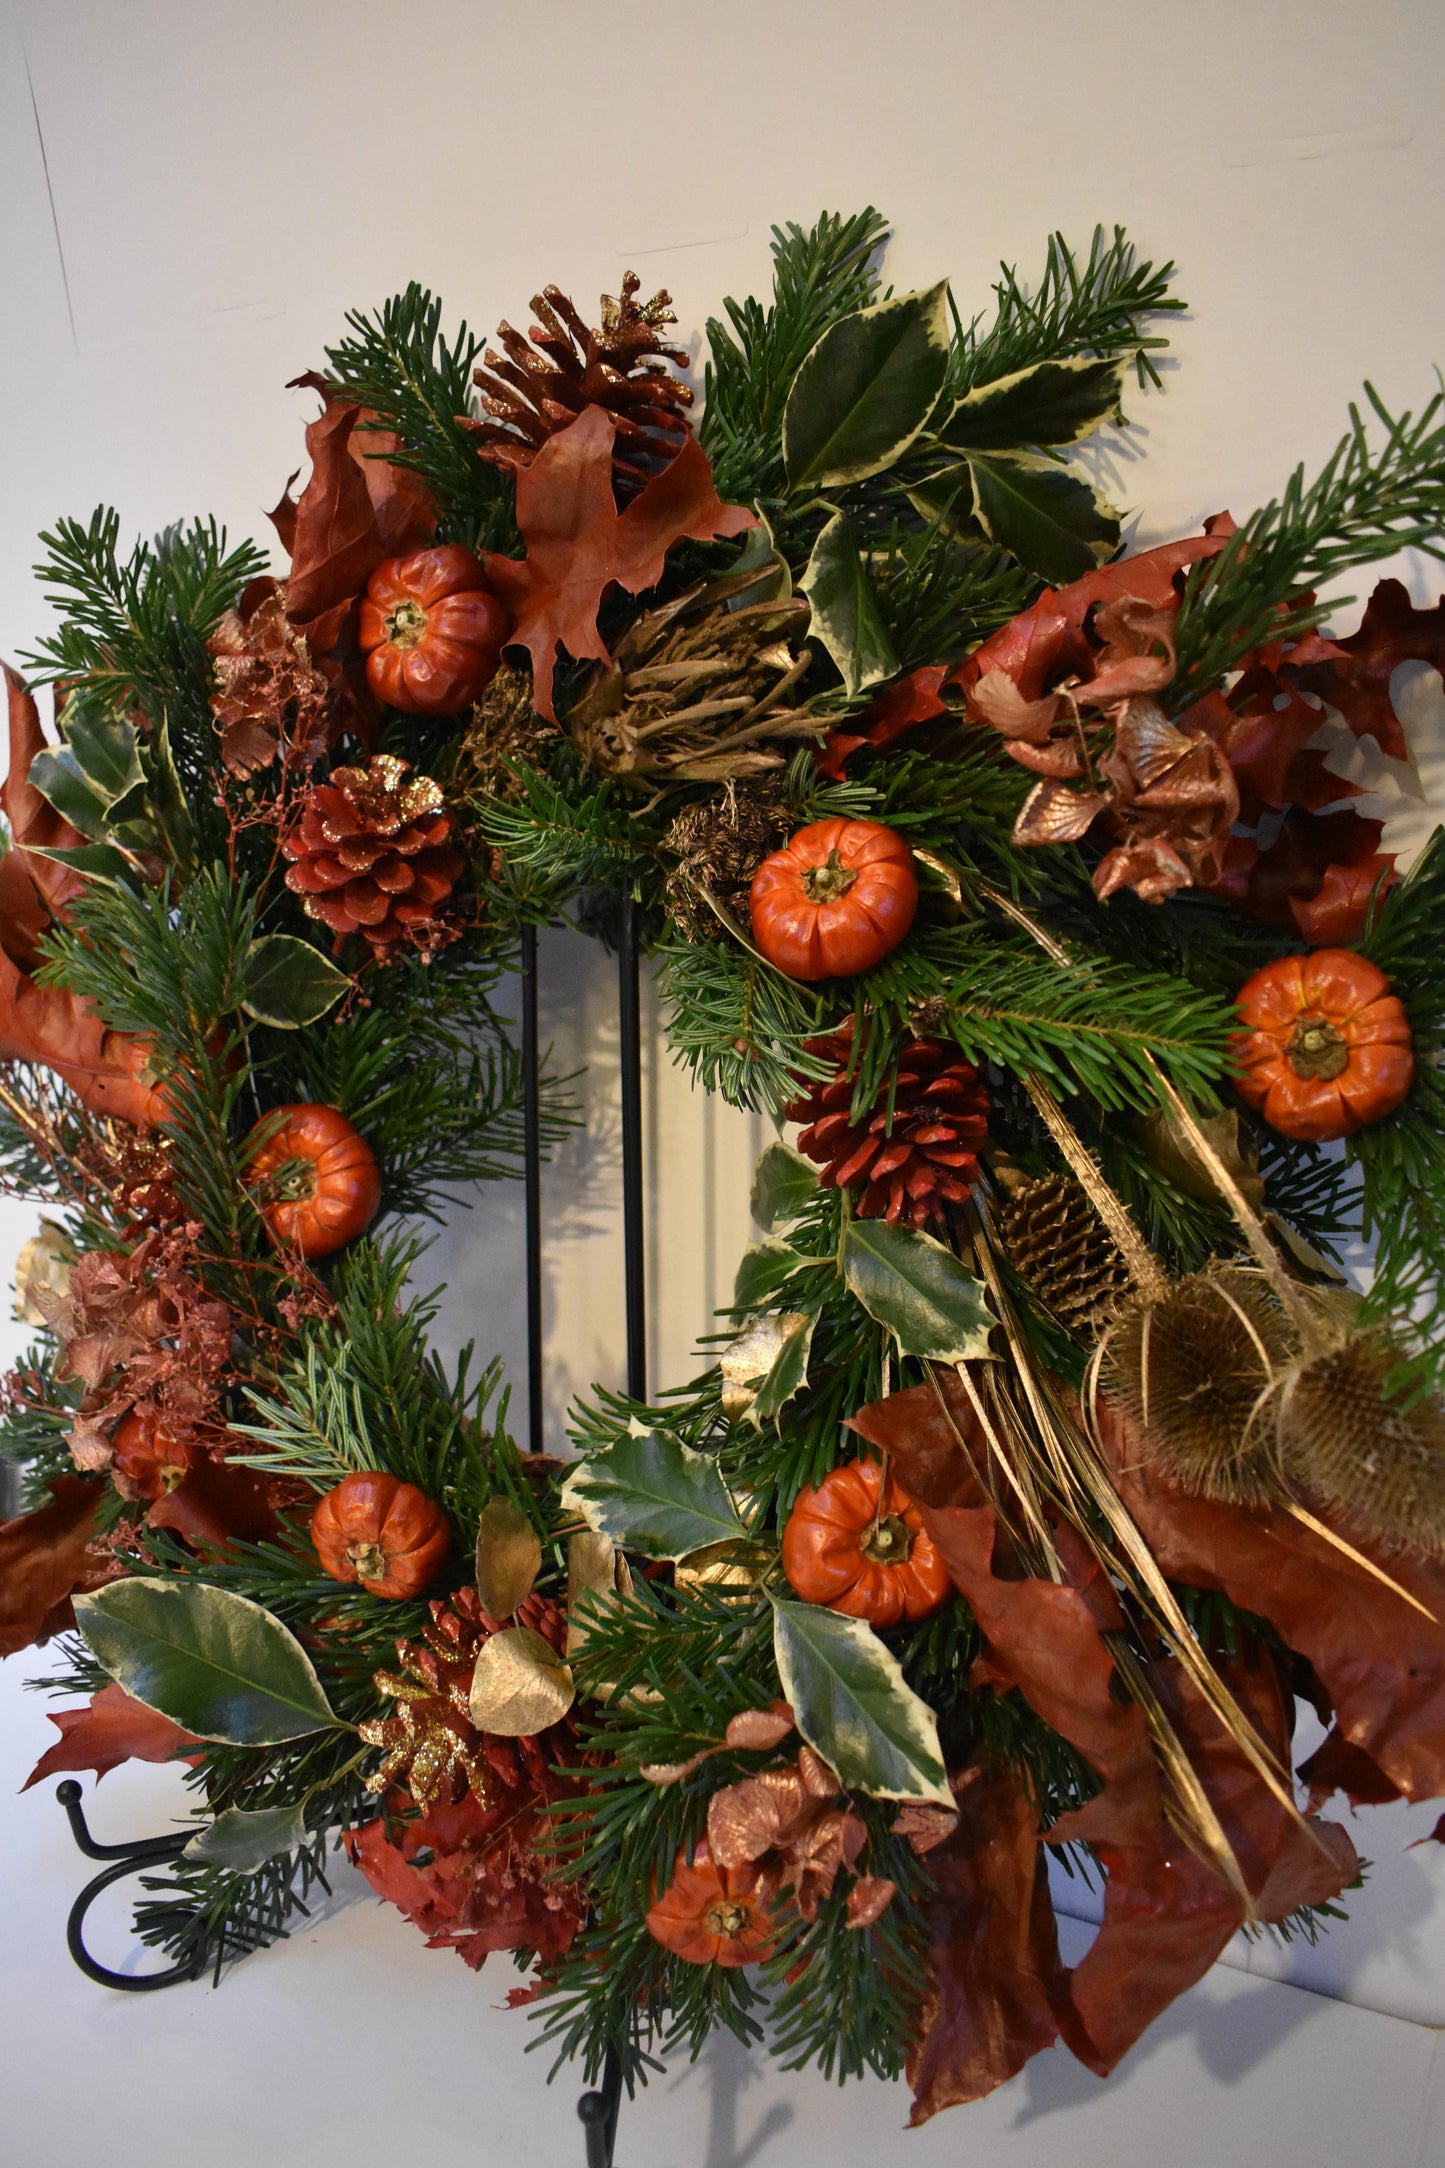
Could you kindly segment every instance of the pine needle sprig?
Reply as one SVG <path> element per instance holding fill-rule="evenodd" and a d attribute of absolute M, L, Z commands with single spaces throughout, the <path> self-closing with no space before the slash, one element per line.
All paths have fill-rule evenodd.
<path fill-rule="evenodd" d="M 1351 570 L 1412 547 L 1445 561 L 1445 392 L 1438 392 L 1419 413 L 1391 414 L 1371 384 L 1365 383 L 1364 398 L 1385 435 L 1378 449 L 1371 443 L 1368 417 L 1352 402 L 1349 428 L 1314 480 L 1306 485 L 1304 466 L 1296 467 L 1280 499 L 1272 499 L 1245 521 L 1217 556 L 1195 567 L 1187 582 L 1176 628 L 1178 666 L 1170 697 L 1181 707 L 1237 668 L 1248 654 L 1285 632 L 1295 638 L 1345 606 L 1352 598 L 1335 596 L 1327 603 L 1303 602 L 1300 597 Z"/>
<path fill-rule="evenodd" d="M 442 539 L 458 540 L 468 547 L 512 551 L 517 541 L 510 477 L 478 456 L 476 445 L 457 418 L 477 412 L 471 370 L 485 343 L 462 322 L 451 338 L 441 328 L 442 302 L 414 281 L 375 312 L 352 311 L 345 317 L 350 336 L 326 350 L 333 377 L 343 391 L 374 411 L 379 425 L 402 438 L 402 450 L 386 456 L 420 474 L 443 508 Z"/>
<path fill-rule="evenodd" d="M 1004 550 L 961 543 L 939 522 L 917 528 L 894 521 L 883 535 L 869 539 L 867 573 L 902 672 L 942 662 L 952 662 L 1026 608 L 1038 591 L 1039 581 Z"/>
<path fill-rule="evenodd" d="M 1098 225 L 1083 264 L 1059 231 L 1049 238 L 1043 275 L 1032 292 L 1019 280 L 1016 267 L 1004 264 L 994 289 L 997 305 L 993 322 L 981 334 L 976 324 L 958 327 L 950 368 L 949 396 L 955 396 L 1045 360 L 1121 354 L 1132 356 L 1140 385 L 1161 383 L 1154 355 L 1169 345 L 1167 335 L 1144 328 L 1152 319 L 1182 312 L 1188 304 L 1168 291 L 1176 265 L 1140 261 L 1123 228 L 1116 226 L 1110 239 Z"/>
<path fill-rule="evenodd" d="M 658 945 L 660 995 L 671 1010 L 668 1029 L 673 1056 L 706 1090 L 720 1092 L 729 1104 L 752 1111 L 780 1109 L 795 1093 L 797 1077 L 826 1077 L 830 1068 L 806 1052 L 804 1041 L 822 1027 L 823 1005 L 820 997 L 775 970 L 759 956 L 731 941 L 693 944 L 669 932 Z"/>
<path fill-rule="evenodd" d="M 725 299 L 726 322 L 709 318 L 706 328 L 711 358 L 705 368 L 705 406 L 698 432 L 721 496 L 728 500 L 780 499 L 786 492 L 781 446 L 782 415 L 795 375 L 812 347 L 831 323 L 872 303 L 879 282 L 872 264 L 889 231 L 887 221 L 871 206 L 850 216 L 826 213 L 807 231 L 794 223 L 772 229 L 774 289 L 771 301 Z"/>

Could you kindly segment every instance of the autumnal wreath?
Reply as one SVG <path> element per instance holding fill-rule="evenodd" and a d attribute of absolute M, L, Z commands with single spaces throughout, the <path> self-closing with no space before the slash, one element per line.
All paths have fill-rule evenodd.
<path fill-rule="evenodd" d="M 1445 617 L 1384 580 L 1350 637 L 1327 632 L 1320 583 L 1406 547 L 1441 554 L 1445 407 L 1392 416 L 1372 392 L 1324 469 L 1243 520 L 1125 557 L 1119 519 L 1069 453 L 1149 389 L 1175 295 L 1119 231 L 1077 256 L 1056 236 L 1033 287 L 1005 269 L 991 314 L 960 315 L 946 288 L 879 294 L 884 223 L 870 211 L 776 231 L 774 292 L 711 321 L 698 425 L 667 300 L 628 279 L 595 328 L 553 287 L 487 347 L 413 286 L 329 350 L 304 489 L 275 508 L 286 573 L 199 521 L 122 555 L 113 512 L 43 538 L 58 627 L 28 664 L 56 692 L 53 742 L 26 682 L 9 672 L 8 850 L 0 864 L 0 1148 L 7 1184 L 48 1209 L 19 1273 L 36 1347 L 5 1385 L 4 1450 L 26 1467 L 30 1509 L 0 1530 L 0 1650 L 55 1638 L 70 1706 L 35 1774 L 179 1757 L 196 1798 L 196 1836 L 137 1914 L 148 1942 L 214 1969 L 281 1932 L 338 1843 L 439 1948 L 514 1952 L 558 2057 L 618 2058 L 628 2083 L 717 2024 L 837 2075 L 908 2073 L 918 2120 L 994 2088 L 1055 2039 L 1102 2075 L 1243 1926 L 1328 1918 L 1359 1864 L 1324 1803 L 1445 1793 L 1444 849 L 1400 871 L 1331 750 L 1357 736 L 1406 756 L 1390 678 L 1404 660 L 1445 667 Z M 520 1062 L 493 1000 L 525 929 L 574 913 L 603 928 L 619 895 L 641 915 L 678 1055 L 706 1087 L 779 1120 L 752 1191 L 758 1233 L 701 1376 L 648 1405 L 596 1391 L 559 1463 L 513 1443 L 497 1370 L 431 1354 L 407 1225 L 464 1183 L 517 1169 Z M 1072 1970 L 1059 1956 L 1049 1859 L 1102 1871 L 1103 1926 Z M 1296 1695 L 1333 1718 L 1322 1748 L 1292 1769 Z M 1363 1291 L 1335 1262 L 1355 1236 L 1376 1244 Z"/>

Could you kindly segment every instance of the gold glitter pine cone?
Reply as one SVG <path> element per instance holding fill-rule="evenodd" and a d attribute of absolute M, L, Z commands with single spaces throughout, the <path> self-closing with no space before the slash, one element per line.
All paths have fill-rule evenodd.
<path fill-rule="evenodd" d="M 427 776 L 408 776 L 408 764 L 390 755 L 375 755 L 367 769 L 343 767 L 307 793 L 300 822 L 282 846 L 290 861 L 286 885 L 302 898 L 306 913 L 336 934 L 338 948 L 349 934 L 360 933 L 380 959 L 406 946 L 429 954 L 455 937 L 459 929 L 440 916 L 466 863 L 449 841 L 452 824 L 437 783 Z"/>
<path fill-rule="evenodd" d="M 1007 1259 L 1044 1306 L 1070 1330 L 1084 1338 L 1094 1338 L 1132 1287 L 1129 1272 L 1108 1231 L 1077 1180 L 1059 1173 L 1021 1182 L 999 1213 L 999 1234 Z"/>

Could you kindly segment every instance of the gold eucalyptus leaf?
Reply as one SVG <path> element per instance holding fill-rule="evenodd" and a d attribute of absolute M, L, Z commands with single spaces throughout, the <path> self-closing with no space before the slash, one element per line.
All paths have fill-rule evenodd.
<path fill-rule="evenodd" d="M 533 1737 L 559 1721 L 572 1706 L 576 1691 L 571 1669 L 541 1636 L 524 1627 L 510 1627 L 491 1636 L 479 1651 L 469 1696 L 469 1718 L 478 1729 L 497 1737 Z"/>
<path fill-rule="evenodd" d="M 764 1578 L 773 1555 L 767 1549 L 745 1542 L 729 1541 L 712 1545 L 691 1554 L 676 1566 L 674 1576 L 677 1587 L 694 1590 L 705 1587 L 756 1588 Z"/>
<path fill-rule="evenodd" d="M 724 1414 L 734 1422 L 745 1415 L 788 1341 L 808 1324 L 808 1312 L 784 1311 L 759 1316 L 723 1352 L 719 1362 L 722 1374 L 722 1406 Z"/>
<path fill-rule="evenodd" d="M 510 1499 L 496 1497 L 481 1512 L 475 1555 L 475 1581 L 481 1603 L 492 1618 L 501 1621 L 513 1615 L 531 1592 L 542 1564 L 542 1545 L 530 1520 Z"/>
<path fill-rule="evenodd" d="M 37 1290 L 61 1300 L 68 1294 L 70 1272 L 76 1253 L 64 1229 L 50 1219 L 42 1218 L 39 1232 L 22 1246 L 16 1263 L 14 1315 L 19 1322 L 31 1326 L 41 1326 L 51 1322 L 47 1312 L 37 1301 Z"/>
<path fill-rule="evenodd" d="M 631 1594 L 631 1575 L 624 1557 L 608 1536 L 586 1528 L 571 1536 L 568 1546 L 568 1602 L 567 1653 L 570 1658 L 587 1641 L 588 1625 L 583 1613 L 584 1602 L 595 1611 L 614 1608 L 619 1598 Z"/>
<path fill-rule="evenodd" d="M 913 846 L 913 856 L 919 860 L 938 876 L 952 901 L 961 908 L 964 900 L 961 877 L 955 867 L 938 854 L 929 849 Z"/>

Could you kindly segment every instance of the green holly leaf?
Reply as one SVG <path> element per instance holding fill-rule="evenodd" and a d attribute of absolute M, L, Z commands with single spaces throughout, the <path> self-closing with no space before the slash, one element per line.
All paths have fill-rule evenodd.
<path fill-rule="evenodd" d="M 817 1195 L 820 1185 L 817 1170 L 807 1159 L 781 1142 L 775 1142 L 766 1148 L 757 1162 L 751 1192 L 751 1209 L 753 1220 L 769 1234 L 797 1220 Z"/>
<path fill-rule="evenodd" d="M 902 1355 L 954 1364 L 989 1356 L 989 1331 L 996 1321 L 988 1308 L 982 1283 L 968 1272 L 951 1250 L 931 1236 L 892 1225 L 881 1219 L 853 1219 L 844 1230 L 840 1257 L 845 1283 L 871 1317 L 892 1332 Z"/>
<path fill-rule="evenodd" d="M 909 293 L 840 319 L 822 334 L 800 366 L 787 399 L 782 426 L 783 455 L 789 481 L 795 491 L 824 489 L 856 482 L 890 467 L 922 431 L 944 385 L 950 337 L 946 281 L 928 290 Z"/>
<path fill-rule="evenodd" d="M 255 1874 L 270 1858 L 299 1849 L 308 1839 L 302 1805 L 251 1810 L 227 1808 L 185 1846 L 183 1856 L 242 1875 Z"/>
<path fill-rule="evenodd" d="M 248 1014 L 262 1022 L 287 1030 L 307 1026 L 323 1016 L 353 982 L 310 943 L 294 936 L 266 935 L 252 942 L 242 963 L 241 1004 Z"/>
<path fill-rule="evenodd" d="M 969 460 L 973 491 L 972 513 L 989 539 L 1015 556 L 1023 566 L 1054 586 L 1068 584 L 1104 563 L 1119 546 L 1120 518 L 1092 486 L 1055 461 L 1036 455 L 999 453 Z"/>
<path fill-rule="evenodd" d="M 132 862 L 123 852 L 110 843 L 96 842 L 70 848 L 27 846 L 34 854 L 68 867 L 88 879 L 112 885 L 127 881 L 132 873 Z"/>
<path fill-rule="evenodd" d="M 840 512 L 829 521 L 818 537 L 807 566 L 798 583 L 811 602 L 811 627 L 837 666 L 849 695 L 896 675 L 900 667 L 849 520 Z"/>
<path fill-rule="evenodd" d="M 307 1654 L 287 1627 L 253 1601 L 199 1581 L 130 1577 L 73 1599 L 78 1626 L 95 1659 L 131 1696 L 199 1737 L 246 1745 L 269 1745 L 307 1735 L 338 1723 Z"/>
<path fill-rule="evenodd" d="M 878 1797 L 952 1804 L 934 1712 L 906 1683 L 900 1664 L 867 1623 L 812 1604 L 774 1599 L 774 1649 L 783 1695 L 792 1706 L 798 1731 L 837 1773 L 843 1785 Z"/>
<path fill-rule="evenodd" d="M 762 1242 L 748 1247 L 738 1266 L 735 1276 L 732 1308 L 739 1311 L 752 1309 L 767 1301 L 803 1261 L 791 1246 L 779 1238 L 769 1237 Z"/>
<path fill-rule="evenodd" d="M 782 1409 L 806 1384 L 812 1343 L 817 1323 L 817 1312 L 809 1312 L 790 1319 L 775 1357 L 766 1373 L 747 1412 L 747 1420 L 760 1431 L 766 1421 L 775 1421 Z"/>
<path fill-rule="evenodd" d="M 614 1446 L 579 1463 L 570 1473 L 560 1492 L 563 1508 L 576 1512 L 598 1534 L 652 1557 L 677 1560 L 719 1541 L 735 1541 L 747 1533 L 714 1461 L 661 1432 L 645 1432 L 619 1439 Z"/>
<path fill-rule="evenodd" d="M 947 445 L 962 451 L 1009 451 L 1032 445 L 1062 446 L 1079 441 L 1119 412 L 1126 359 L 1073 358 L 1045 360 L 970 391 L 956 402 L 938 434 Z"/>

